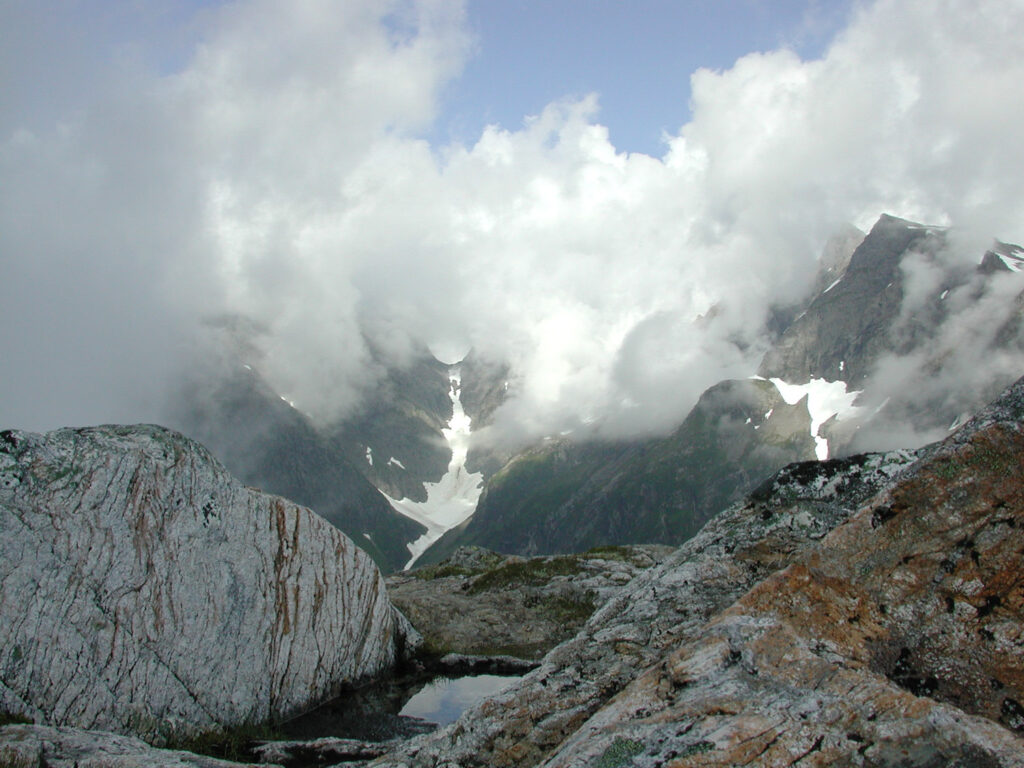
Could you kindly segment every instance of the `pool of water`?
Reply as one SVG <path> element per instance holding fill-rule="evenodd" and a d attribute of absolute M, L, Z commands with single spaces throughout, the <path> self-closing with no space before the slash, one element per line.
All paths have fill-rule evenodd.
<path fill-rule="evenodd" d="M 482 699 L 496 694 L 520 678 L 485 674 L 453 678 L 438 678 L 428 683 L 406 702 L 399 713 L 400 716 L 421 718 L 427 721 L 443 726 L 455 721 L 467 709 Z"/>
<path fill-rule="evenodd" d="M 488 673 L 463 675 L 449 673 L 429 675 L 419 674 L 399 677 L 343 695 L 281 725 L 280 730 L 285 739 L 310 740 L 325 737 L 347 738 L 368 741 L 382 741 L 397 737 L 406 737 L 433 730 L 456 720 L 466 708 L 514 683 L 522 675 L 502 676 Z"/>

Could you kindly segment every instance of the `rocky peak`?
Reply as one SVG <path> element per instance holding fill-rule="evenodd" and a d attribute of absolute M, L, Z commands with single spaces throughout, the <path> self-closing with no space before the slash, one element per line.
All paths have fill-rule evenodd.
<path fill-rule="evenodd" d="M 853 253 L 846 268 L 838 278 L 815 298 L 805 312 L 797 318 L 775 346 L 766 354 L 758 373 L 766 378 L 779 377 L 792 382 L 805 382 L 813 378 L 823 378 L 830 381 L 841 380 L 857 384 L 867 377 L 877 356 L 888 347 L 888 330 L 899 314 L 903 293 L 903 276 L 900 266 L 902 257 L 912 249 L 936 249 L 942 241 L 941 230 L 926 227 L 883 214 Z"/>

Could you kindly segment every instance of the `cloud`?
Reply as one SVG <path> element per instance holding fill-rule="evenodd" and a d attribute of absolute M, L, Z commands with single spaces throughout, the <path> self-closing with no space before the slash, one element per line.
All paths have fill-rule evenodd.
<path fill-rule="evenodd" d="M 343 418 L 375 380 L 369 345 L 400 363 L 421 343 L 468 349 L 512 363 L 517 395 L 497 417 L 523 434 L 543 434 L 600 422 L 607 435 L 670 430 L 710 382 L 753 372 L 764 348 L 764 313 L 810 287 L 824 241 L 844 221 L 868 227 L 882 211 L 935 224 L 953 223 L 981 251 L 992 236 L 1024 241 L 1024 198 L 1019 189 L 1024 151 L 1015 134 L 1024 120 L 1024 62 L 1011 55 L 1024 20 L 1020 3 L 887 0 L 864 6 L 819 60 L 805 61 L 786 49 L 747 55 L 726 71 L 693 73 L 692 121 L 668 138 L 663 158 L 617 152 L 601 122 L 599 95 L 557 102 L 515 127 L 490 126 L 470 145 L 432 146 L 423 139 L 474 45 L 460 5 L 436 0 L 253 2 L 222 5 L 197 17 L 201 36 L 173 71 L 103 69 L 103 83 L 60 114 L 57 106 L 0 121 L 0 218 L 1 297 L 17 319 L 18 334 L 5 334 L 0 420 L 28 428 L 115 419 L 154 419 L 157 383 L 172 379 L 199 317 L 244 314 L 268 330 L 256 339 L 260 367 L 276 389 L 317 419 Z M 40 127 L 39 113 L 60 115 Z"/>

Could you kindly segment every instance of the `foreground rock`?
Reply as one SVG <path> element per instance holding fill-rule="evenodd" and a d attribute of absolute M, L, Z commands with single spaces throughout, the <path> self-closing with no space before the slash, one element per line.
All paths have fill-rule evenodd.
<path fill-rule="evenodd" d="M 339 531 L 308 510 L 242 486 L 199 444 L 156 426 L 61 430 L 43 435 L 8 431 L 0 434 L 0 709 L 44 723 L 132 733 L 158 743 L 204 732 L 284 717 L 335 694 L 344 685 L 375 675 L 393 666 L 414 633 L 388 600 L 381 576 L 369 557 Z"/>
<path fill-rule="evenodd" d="M 135 768 L 240 768 L 245 764 L 212 758 L 183 751 L 154 748 L 138 738 L 99 731 L 29 725 L 13 725 L 0 728 L 0 766 L 7 768 Z M 270 768 L 274 764 L 269 763 L 263 768 Z"/>
<path fill-rule="evenodd" d="M 474 708 L 445 730 L 413 740 L 373 764 L 393 766 L 734 766 L 739 765 L 1024 766 L 1024 566 L 1020 558 L 1024 515 L 1024 382 L 1018 382 L 992 406 L 939 446 L 921 451 L 794 465 L 739 505 L 717 517 L 662 565 L 637 578 L 595 614 L 579 634 L 547 655 L 540 667 L 510 689 Z"/>
<path fill-rule="evenodd" d="M 390 598 L 424 637 L 424 650 L 434 654 L 451 653 L 492 656 L 509 655 L 525 659 L 538 658 L 558 644 L 574 635 L 596 609 L 635 577 L 663 560 L 674 550 L 668 546 L 650 545 L 602 547 L 578 555 L 526 558 L 502 555 L 476 547 L 461 547 L 448 561 L 387 578 Z"/>

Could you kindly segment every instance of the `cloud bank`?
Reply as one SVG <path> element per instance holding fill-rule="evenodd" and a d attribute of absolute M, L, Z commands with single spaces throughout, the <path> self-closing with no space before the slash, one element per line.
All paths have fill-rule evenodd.
<path fill-rule="evenodd" d="M 0 422 L 26 428 L 159 418 L 164 388 L 188 363 L 205 317 L 238 314 L 266 330 L 252 339 L 259 367 L 277 390 L 317 419 L 342 419 L 376 380 L 370 345 L 398 364 L 420 344 L 469 349 L 513 365 L 516 397 L 499 413 L 499 423 L 525 434 L 551 433 L 598 421 L 610 435 L 668 431 L 682 418 L 704 388 L 725 377 L 750 375 L 763 352 L 765 312 L 810 287 L 825 240 L 845 221 L 867 228 L 882 211 L 931 224 L 956 224 L 962 259 L 977 258 L 993 237 L 1024 242 L 1024 147 L 1017 137 L 1024 120 L 1024 58 L 1012 55 L 1024 23 L 1024 6 L 1013 0 L 884 0 L 862 7 L 820 59 L 806 62 L 788 50 L 751 53 L 727 70 L 678 74 L 692 79 L 692 120 L 666 139 L 662 157 L 617 152 L 601 123 L 599 95 L 553 103 L 518 126 L 490 126 L 470 145 L 433 146 L 423 139 L 474 46 L 460 5 L 439 0 L 302 0 L 290 4 L 255 0 L 220 5 L 195 17 L 196 40 L 170 70 L 135 57 L 96 60 L 73 100 L 4 102 L 0 123 L 0 301 L 7 319 L 1 345 Z M 43 18 L 58 5 L 9 4 L 3 27 L 34 32 L 39 50 L 52 50 Z"/>

